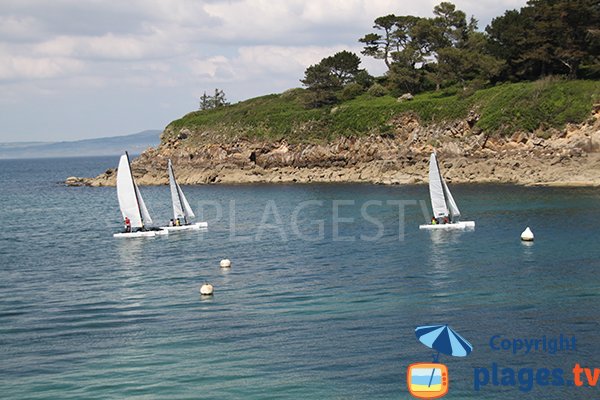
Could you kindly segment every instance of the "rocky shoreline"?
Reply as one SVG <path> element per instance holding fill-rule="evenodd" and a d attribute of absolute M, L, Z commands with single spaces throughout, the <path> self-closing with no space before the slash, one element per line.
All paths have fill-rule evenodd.
<path fill-rule="evenodd" d="M 583 124 L 568 125 L 565 129 L 530 133 L 517 132 L 507 137 L 490 136 L 472 127 L 479 116 L 472 114 L 465 120 L 447 124 L 424 126 L 412 115 L 397 116 L 393 121 L 394 128 L 389 134 L 360 137 L 342 137 L 328 143 L 289 143 L 284 140 L 268 141 L 218 137 L 210 132 L 192 132 L 185 128 L 176 132 L 165 130 L 159 147 L 147 150 L 132 162 L 132 170 L 139 185 L 161 185 L 169 183 L 166 171 L 167 160 L 171 159 L 176 169 L 178 181 L 183 184 L 207 184 L 357 182 L 384 184 L 413 184 L 427 181 L 429 155 L 434 149 L 438 154 L 444 176 L 452 183 L 508 183 L 524 185 L 585 186 L 600 186 L 600 105 L 595 107 L 593 115 Z M 65 183 L 72 186 L 115 186 L 115 169 L 110 169 L 95 178 L 68 177 Z"/>

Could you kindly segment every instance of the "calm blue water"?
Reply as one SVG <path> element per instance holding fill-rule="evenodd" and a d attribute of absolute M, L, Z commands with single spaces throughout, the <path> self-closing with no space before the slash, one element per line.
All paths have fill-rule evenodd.
<path fill-rule="evenodd" d="M 413 329 L 419 325 L 448 324 L 473 344 L 474 350 L 466 359 L 440 355 L 440 361 L 449 367 L 450 392 L 445 398 L 530 399 L 599 398 L 600 388 L 531 385 L 527 392 L 527 369 L 518 376 L 519 369 L 561 368 L 571 381 L 573 364 L 600 368 L 600 278 L 600 188 L 528 188 L 508 186 L 452 186 L 452 191 L 466 219 L 477 221 L 476 231 L 435 234 L 417 229 L 425 218 L 418 201 L 428 199 L 427 186 L 317 185 L 259 185 L 183 187 L 190 203 L 210 223 L 208 232 L 171 234 L 167 237 L 121 240 L 111 237 L 121 226 L 115 188 L 69 188 L 60 184 L 68 175 L 92 176 L 117 165 L 118 157 L 108 158 L 0 161 L 0 397 L 12 399 L 180 398 L 259 399 L 271 398 L 376 399 L 410 399 L 406 386 L 407 366 L 417 362 L 431 362 L 432 351 L 416 340 Z M 519 353 L 490 349 L 489 341 L 496 334 L 502 339 L 556 337 L 561 334 L 576 338 L 576 351 Z M 164 222 L 171 218 L 168 187 L 141 187 L 144 199 L 156 221 Z M 516 371 L 514 386 L 493 385 L 492 364 Z M 519 234 L 529 224 L 537 237 L 532 246 L 520 243 Z M 206 280 L 216 286 L 213 298 L 201 298 L 198 287 Z M 475 375 L 487 368 L 490 383 L 474 391 Z M 221 258 L 232 259 L 230 272 L 218 268 Z M 406 201 L 403 209 L 395 201 Z"/>

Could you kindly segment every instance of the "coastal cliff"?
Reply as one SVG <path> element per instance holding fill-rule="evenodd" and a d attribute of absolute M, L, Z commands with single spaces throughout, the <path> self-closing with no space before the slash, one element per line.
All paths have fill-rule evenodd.
<path fill-rule="evenodd" d="M 148 149 L 132 162 L 133 173 L 139 185 L 160 185 L 169 183 L 166 171 L 167 160 L 171 159 L 176 169 L 178 181 L 183 184 L 260 183 L 360 182 L 383 184 L 413 184 L 427 181 L 429 155 L 433 150 L 438 153 L 444 176 L 452 183 L 510 183 L 528 185 L 600 185 L 600 105 L 596 105 L 587 121 L 577 124 L 568 124 L 563 128 L 548 128 L 531 132 L 517 130 L 511 135 L 492 135 L 481 130 L 477 125 L 480 115 L 472 109 L 466 117 L 454 121 L 424 124 L 417 114 L 406 112 L 397 114 L 388 119 L 385 133 L 341 136 L 327 141 L 300 142 L 240 135 L 226 135 L 201 127 L 169 125 L 163 133 L 159 147 Z M 115 169 L 110 169 L 96 178 L 67 178 L 66 185 L 108 186 L 115 185 Z"/>

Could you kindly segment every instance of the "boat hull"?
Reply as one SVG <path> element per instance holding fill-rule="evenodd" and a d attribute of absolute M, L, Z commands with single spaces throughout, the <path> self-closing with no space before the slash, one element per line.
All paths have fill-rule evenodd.
<path fill-rule="evenodd" d="M 205 228 L 207 228 L 207 222 L 197 222 L 197 223 L 186 225 L 161 227 L 161 229 L 166 231 L 169 232 L 186 231 L 191 230 L 199 230 Z"/>
<path fill-rule="evenodd" d="M 129 232 L 125 232 L 117 233 L 113 234 L 113 237 L 118 238 L 127 238 L 148 237 L 152 237 L 156 236 L 167 235 L 169 232 L 166 230 L 161 228 L 161 229 L 150 230 L 144 231 Z"/>
<path fill-rule="evenodd" d="M 141 231 L 139 232 L 127 232 L 117 233 L 113 234 L 113 237 L 118 238 L 131 238 L 148 237 L 152 237 L 156 236 L 156 231 Z"/>
<path fill-rule="evenodd" d="M 462 221 L 460 222 L 445 224 L 434 224 L 436 225 L 430 224 L 420 225 L 418 229 L 429 230 L 446 230 L 469 229 L 475 229 L 475 221 Z"/>

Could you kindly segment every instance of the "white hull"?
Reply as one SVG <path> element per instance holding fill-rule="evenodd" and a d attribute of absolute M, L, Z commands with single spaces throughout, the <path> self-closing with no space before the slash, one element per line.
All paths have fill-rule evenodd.
<path fill-rule="evenodd" d="M 167 235 L 169 232 L 166 230 L 162 229 L 160 230 L 141 231 L 133 232 L 125 232 L 117 233 L 113 234 L 113 237 L 118 238 L 125 238 L 148 237 L 152 237 L 156 236 Z"/>
<path fill-rule="evenodd" d="M 207 222 L 198 222 L 196 223 L 187 225 L 175 226 L 171 226 L 161 227 L 161 229 L 166 231 L 169 232 L 181 231 L 194 230 L 199 230 L 203 228 L 207 228 Z"/>
<path fill-rule="evenodd" d="M 462 222 L 443 224 L 434 224 L 436 225 L 430 224 L 420 225 L 418 229 L 431 230 L 445 230 L 468 229 L 475 229 L 475 221 L 460 221 Z"/>
<path fill-rule="evenodd" d="M 156 232 L 154 231 L 142 231 L 138 232 L 127 232 L 117 233 L 113 234 L 113 237 L 118 238 L 127 238 L 148 237 L 152 237 L 156 236 Z"/>

